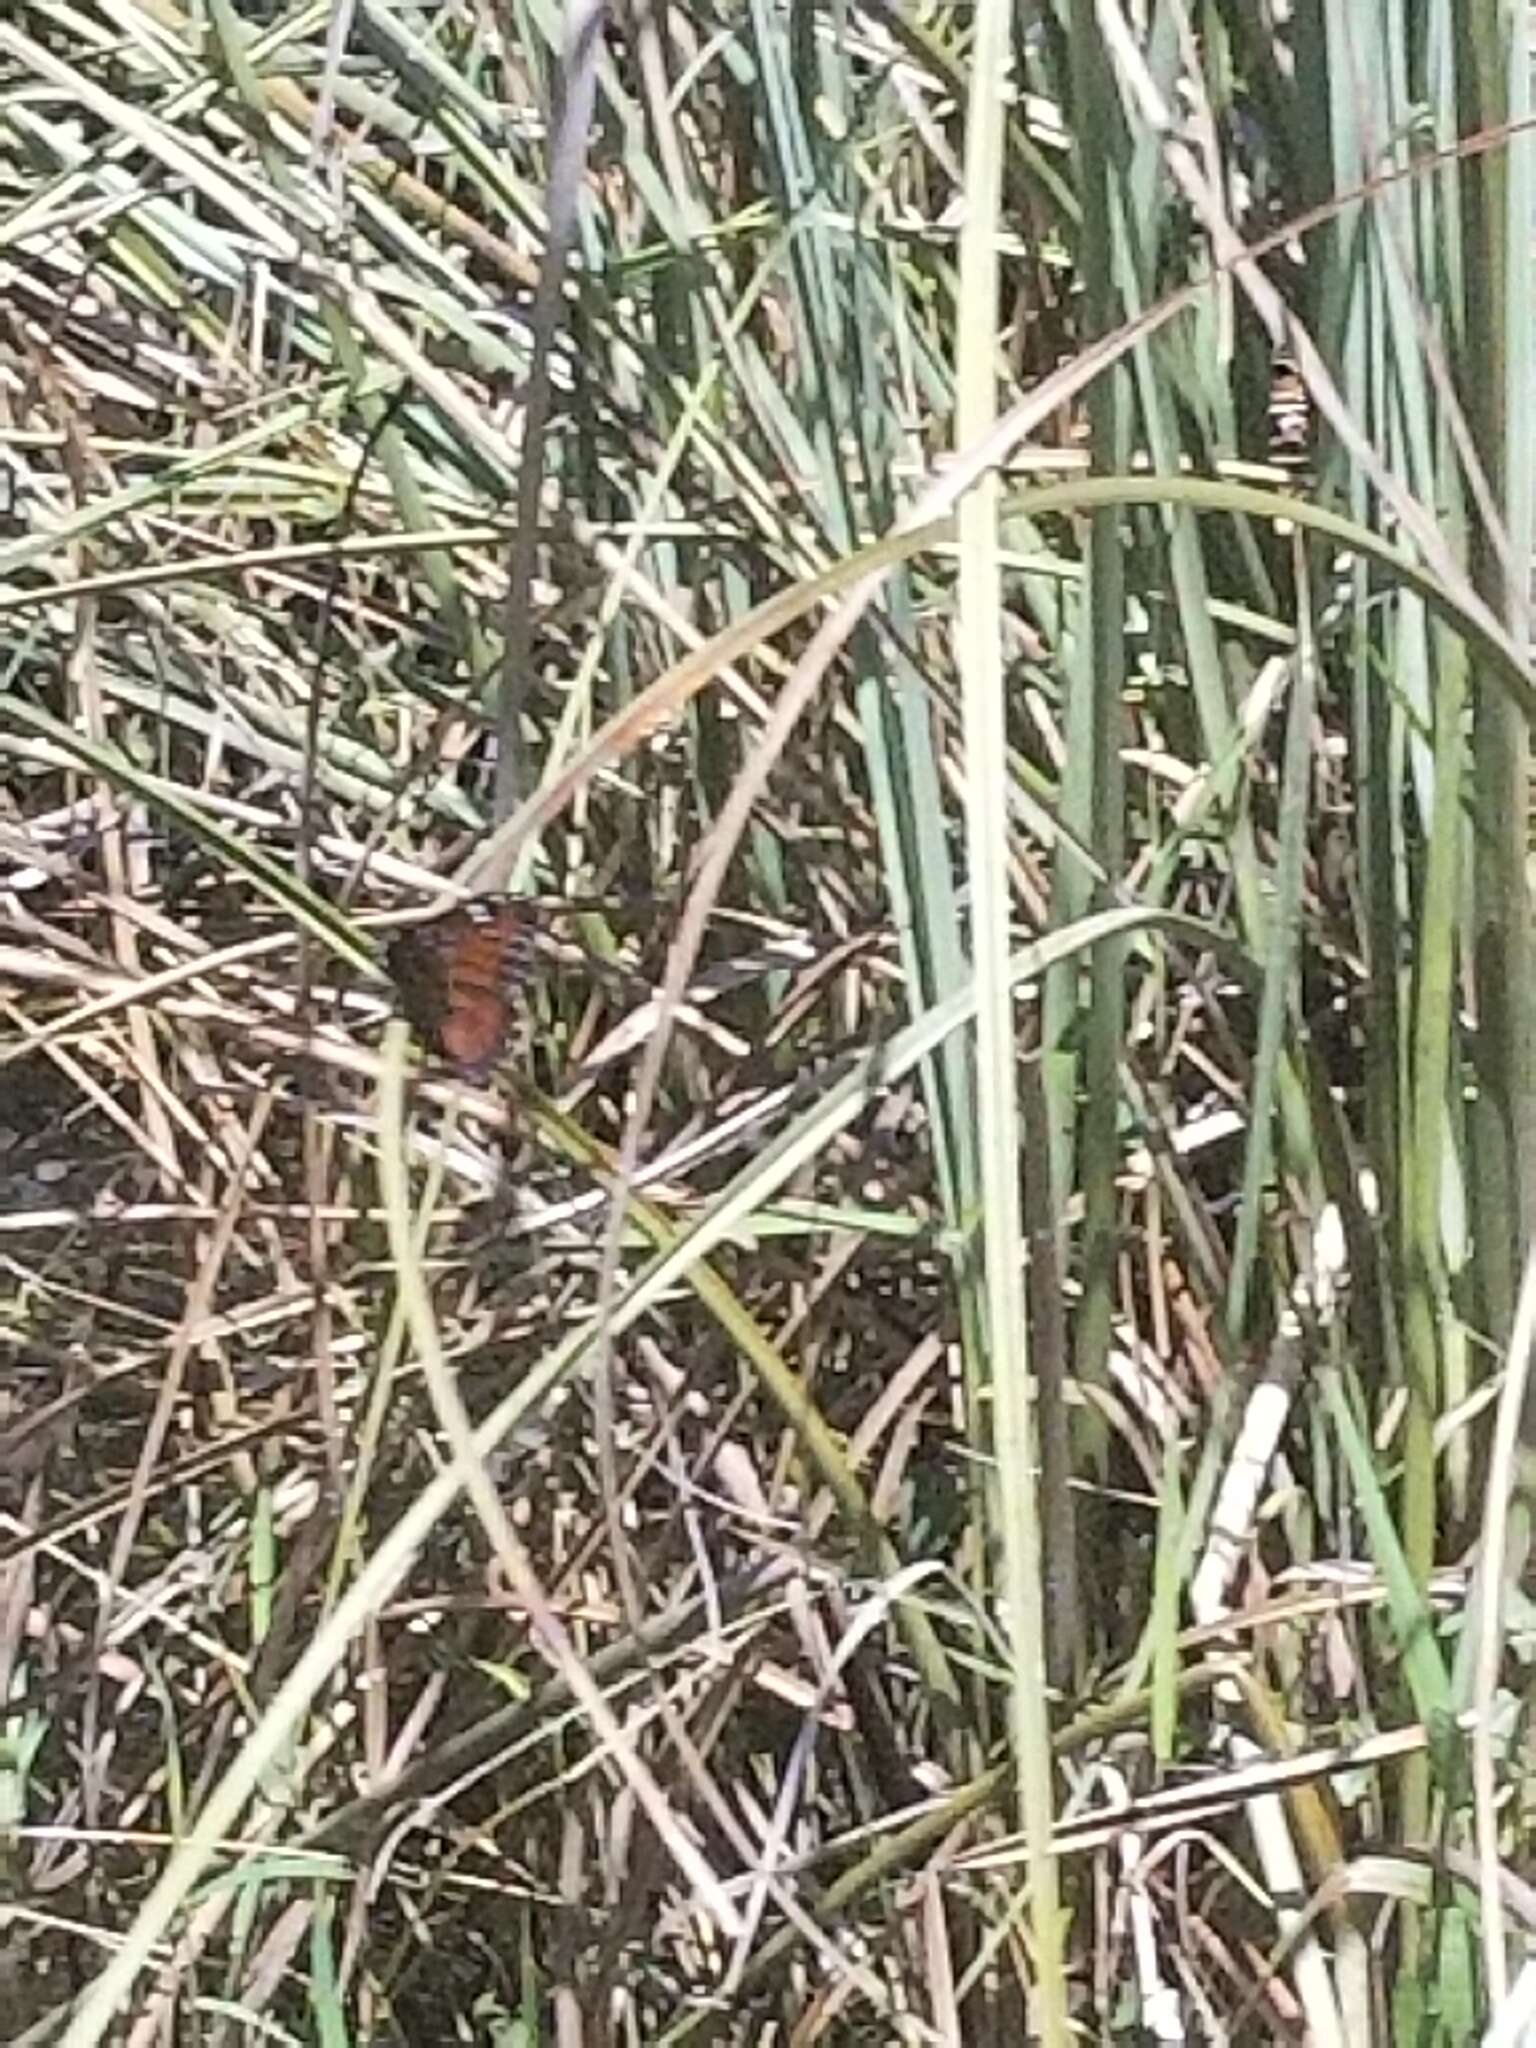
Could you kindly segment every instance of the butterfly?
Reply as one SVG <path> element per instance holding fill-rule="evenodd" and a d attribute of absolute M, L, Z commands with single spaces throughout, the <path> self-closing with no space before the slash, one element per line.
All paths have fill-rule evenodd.
<path fill-rule="evenodd" d="M 402 1012 L 424 1043 L 469 1079 L 483 1081 L 505 1049 L 513 1001 L 532 964 L 533 936 L 527 909 L 509 898 L 477 898 L 429 921 L 400 932 L 389 944 L 385 963 L 399 990 Z"/>

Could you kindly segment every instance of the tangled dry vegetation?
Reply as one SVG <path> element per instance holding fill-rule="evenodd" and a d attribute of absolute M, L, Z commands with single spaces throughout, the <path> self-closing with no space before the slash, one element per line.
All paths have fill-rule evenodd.
<path fill-rule="evenodd" d="M 1374 36 L 1307 7 L 1144 8 L 1032 10 L 1000 142 L 1003 269 L 996 334 L 961 319 L 973 25 L 889 9 L 626 13 L 573 58 L 539 9 L 19 1 L 0 24 L 0 1827 L 0 2036 L 18 2043 L 1002 2042 L 1023 2039 L 1041 1952 L 1012 1785 L 1035 1772 L 1055 1803 L 1066 2006 L 1096 2039 L 1386 2040 L 1409 2007 L 1458 2040 L 1500 1982 L 1477 1973 L 1471 1823 L 1451 1740 L 1450 1629 L 1488 1472 L 1493 1350 L 1507 1337 L 1514 1262 L 1475 1229 L 1499 1157 L 1460 1103 L 1486 993 L 1455 1014 L 1488 884 L 1461 813 L 1468 670 L 1520 730 L 1479 709 L 1477 774 L 1521 757 L 1530 682 L 1445 514 L 1457 442 L 1443 360 L 1486 389 L 1485 334 L 1427 337 L 1421 283 L 1476 166 L 1451 156 L 1377 246 L 1390 180 L 1341 228 L 1332 196 L 1405 170 L 1451 29 L 1378 66 Z M 482 1084 L 390 1029 L 389 933 L 510 876 L 535 947 L 502 1062 Z M 1027 1325 L 1001 1341 L 980 1271 L 998 1256 L 991 1099 L 964 1046 L 990 885 L 967 809 L 997 776 L 1016 972 Z M 953 363 L 1002 379 L 1004 748 L 976 758 L 966 531 L 948 525 Z M 1339 306 L 1360 269 L 1396 288 L 1391 375 L 1351 382 Z M 1026 1330 L 1040 1401 L 1039 1509 L 989 1376 Z M 1317 63 L 1370 82 L 1377 140 L 1318 133 Z M 1017 1545 L 1044 1527 L 1034 1662 L 1008 1606 Z M 576 181 L 553 169 L 546 109 L 597 94 Z M 569 274 L 540 307 L 547 220 L 580 190 Z M 830 656 L 815 631 L 870 566 L 880 599 Z M 1048 1672 L 1055 1772 L 1018 1752 Z M 1175 78 L 1189 129 L 1158 129 L 1147 95 Z M 122 2018 L 75 2004 L 117 1959 Z M 869 557 L 936 476 L 918 538 Z M 730 843 L 732 795 L 767 770 Z"/>

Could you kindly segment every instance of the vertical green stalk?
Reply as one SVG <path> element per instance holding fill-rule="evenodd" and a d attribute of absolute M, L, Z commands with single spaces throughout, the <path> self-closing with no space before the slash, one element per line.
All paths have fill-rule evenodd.
<path fill-rule="evenodd" d="M 1113 884 L 1124 870 L 1125 790 L 1122 764 L 1125 596 L 1123 511 L 1114 505 L 1092 514 L 1074 645 L 1062 818 L 1091 846 Z M 1074 1355 L 1079 1380 L 1101 1383 L 1110 1342 L 1115 1293 L 1118 1070 L 1123 1036 L 1125 957 L 1123 948 L 1107 944 L 1095 953 L 1085 1007 L 1079 1008 L 1075 1028 L 1081 1035 L 1083 1097 L 1076 1170 L 1084 1201 L 1080 1305 L 1076 1319 Z M 1082 216 L 1079 262 L 1086 293 L 1087 341 L 1112 331 L 1125 313 L 1115 276 L 1115 247 L 1120 218 L 1115 189 L 1125 148 L 1119 101 L 1092 0 L 1074 0 L 1069 19 L 1072 94 Z M 1094 465 L 1103 471 L 1123 471 L 1129 446 L 1120 372 L 1096 378 L 1087 398 Z M 1065 921 L 1085 909 L 1081 872 L 1067 859 L 1057 864 L 1058 908 Z"/>
<path fill-rule="evenodd" d="M 1520 1254 L 1536 1218 L 1536 1095 L 1533 1091 L 1530 910 L 1525 874 L 1530 771 L 1528 727 L 1497 684 L 1474 671 L 1472 805 L 1475 829 L 1472 958 L 1477 995 L 1480 1083 L 1470 1125 L 1480 1292 L 1488 1333 L 1501 1343 L 1509 1331 Z M 1529 318 L 1529 218 L 1516 224 L 1509 216 L 1509 178 L 1503 151 L 1470 158 L 1457 170 L 1465 251 L 1465 325 L 1458 339 L 1459 394 L 1493 503 L 1502 513 L 1509 503 L 1511 435 L 1529 436 L 1528 394 L 1512 417 L 1507 339 L 1512 332 L 1509 294 L 1516 289 Z M 1464 0 L 1452 10 L 1458 125 L 1464 135 L 1501 124 L 1510 115 L 1514 12 L 1500 0 Z M 1479 520 L 1469 536 L 1469 568 L 1479 593 L 1505 619 L 1524 614 L 1529 555 L 1517 556 L 1510 580 L 1495 538 Z M 1512 232 L 1521 237 L 1515 262 L 1508 260 Z M 1530 456 L 1524 449 L 1517 458 L 1528 479 Z"/>
<path fill-rule="evenodd" d="M 989 474 L 960 505 L 957 654 L 962 681 L 968 781 L 968 854 L 973 903 L 977 990 L 977 1080 L 988 1347 L 994 1400 L 995 1503 L 1002 1613 L 1011 1666 L 1009 1721 L 1027 1855 L 1037 1986 L 1036 2026 L 1047 2048 L 1065 2048 L 1069 2036 L 1058 1872 L 1052 1841 L 1053 1795 L 1046 1691 L 1040 1532 L 1024 1294 L 1015 1026 L 1009 975 L 1008 754 L 1003 692 L 997 478 Z M 980 0 L 976 14 L 966 132 L 965 211 L 960 250 L 957 435 L 965 447 L 986 435 L 996 415 L 995 352 L 999 273 L 997 242 L 1005 118 L 1002 84 L 1008 72 L 1010 10 L 1005 0 Z"/>
<path fill-rule="evenodd" d="M 1304 543 L 1296 544 L 1298 611 L 1297 654 L 1288 710 L 1280 789 L 1278 858 L 1275 866 L 1273 907 L 1269 922 L 1242 1193 L 1230 1267 L 1226 1313 L 1227 1327 L 1235 1336 L 1246 1328 L 1253 1271 L 1259 1247 L 1264 1197 L 1270 1182 L 1273 1151 L 1273 1123 L 1285 1038 L 1294 1028 L 1301 962 L 1301 898 L 1309 812 L 1312 731 L 1316 704 L 1317 664 L 1311 614 L 1312 602 Z"/>

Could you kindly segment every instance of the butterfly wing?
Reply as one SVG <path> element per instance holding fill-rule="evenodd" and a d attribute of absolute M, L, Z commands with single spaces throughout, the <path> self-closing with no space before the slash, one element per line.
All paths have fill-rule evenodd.
<path fill-rule="evenodd" d="M 436 1047 L 448 997 L 443 937 L 438 924 L 410 928 L 396 935 L 389 943 L 385 954 L 386 967 L 398 990 L 400 1008 L 415 1033 L 428 1045 Z"/>
<path fill-rule="evenodd" d="M 481 899 L 458 908 L 437 919 L 397 935 L 387 951 L 387 965 L 399 988 L 402 1012 L 425 1043 L 470 1078 L 483 1080 L 503 1052 L 510 1023 L 510 1002 L 526 976 L 532 953 L 531 936 L 523 913 L 507 899 Z"/>

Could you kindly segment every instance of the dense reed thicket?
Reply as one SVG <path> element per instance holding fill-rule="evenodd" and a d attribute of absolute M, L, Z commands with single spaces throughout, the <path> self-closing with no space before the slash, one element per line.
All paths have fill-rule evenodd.
<path fill-rule="evenodd" d="M 276 0 L 14 0 L 0 27 L 0 2024 L 13 2043 L 527 2044 L 1516 2041 L 1531 2010 L 1527 1373 L 1536 1164 L 1528 864 L 1533 383 L 1530 21 L 1514 0 L 979 0 L 973 9 Z"/>

